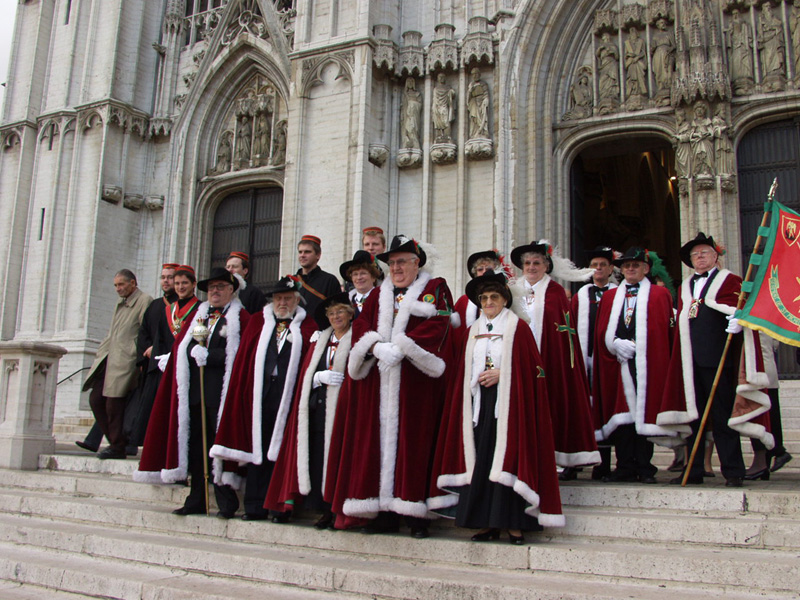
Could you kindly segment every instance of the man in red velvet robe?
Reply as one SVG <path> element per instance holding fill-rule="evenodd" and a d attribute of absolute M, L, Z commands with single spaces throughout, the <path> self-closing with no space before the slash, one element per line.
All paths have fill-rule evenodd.
<path fill-rule="evenodd" d="M 352 347 L 348 369 L 352 382 L 351 395 L 345 403 L 340 399 L 328 464 L 326 499 L 331 501 L 339 528 L 351 525 L 347 518 L 375 519 L 364 531 L 371 533 L 397 531 L 399 524 L 398 515 L 404 515 L 414 537 L 427 537 L 429 516 L 426 503 L 435 442 L 445 393 L 445 357 L 450 355 L 448 336 L 452 303 L 450 291 L 445 281 L 420 270 L 428 258 L 417 241 L 396 235 L 388 252 L 377 257 L 388 264 L 390 274 L 378 291 L 368 297 L 360 317 L 352 323 Z"/>
<path fill-rule="evenodd" d="M 593 380 L 593 408 L 598 441 L 611 441 L 616 449 L 617 466 L 605 481 L 655 483 L 657 468 L 651 463 L 654 447 L 648 437 L 669 437 L 675 434 L 655 424 L 666 379 L 666 370 L 662 367 L 668 363 L 671 350 L 673 321 L 672 297 L 666 288 L 652 285 L 647 276 L 652 265 L 646 250 L 634 246 L 615 262 L 622 270 L 625 283 L 605 293 L 599 307 L 596 326 Z"/>
<path fill-rule="evenodd" d="M 316 329 L 313 319 L 307 319 L 305 310 L 300 306 L 299 281 L 293 276 L 286 276 L 277 282 L 268 295 L 271 301 L 260 312 L 253 315 L 242 337 L 241 349 L 234 366 L 225 406 L 221 415 L 215 442 L 211 449 L 211 457 L 237 462 L 246 468 L 244 500 L 244 520 L 262 520 L 270 517 L 264 503 L 273 468 L 282 444 L 284 430 L 292 405 L 298 373 L 311 336 Z M 280 522 L 286 518 L 276 514 L 272 519 Z"/>

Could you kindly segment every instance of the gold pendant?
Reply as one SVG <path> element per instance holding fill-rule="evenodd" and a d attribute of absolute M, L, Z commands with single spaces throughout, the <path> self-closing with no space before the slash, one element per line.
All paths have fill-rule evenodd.
<path fill-rule="evenodd" d="M 693 319 L 697 317 L 699 311 L 700 301 L 699 299 L 693 299 L 690 305 L 688 312 L 688 319 Z"/>

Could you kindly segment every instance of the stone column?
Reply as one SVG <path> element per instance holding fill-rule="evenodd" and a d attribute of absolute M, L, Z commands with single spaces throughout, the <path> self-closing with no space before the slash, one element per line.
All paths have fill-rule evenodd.
<path fill-rule="evenodd" d="M 41 453 L 52 453 L 55 449 L 55 439 L 52 435 L 59 359 L 68 351 L 60 346 L 35 342 L 10 342 L 0 342 L 0 468 L 36 470 L 38 466 L 38 458 Z"/>

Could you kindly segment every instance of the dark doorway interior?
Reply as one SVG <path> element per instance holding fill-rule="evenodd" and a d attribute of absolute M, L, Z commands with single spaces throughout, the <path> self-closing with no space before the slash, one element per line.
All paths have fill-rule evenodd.
<path fill-rule="evenodd" d="M 599 245 L 608 245 L 622 252 L 632 246 L 640 246 L 656 251 L 664 261 L 671 276 L 679 282 L 681 271 L 678 250 L 680 246 L 680 226 L 673 149 L 668 141 L 655 137 L 639 137 L 599 143 L 584 150 L 574 161 L 571 171 L 571 205 L 573 218 L 572 243 L 572 257 L 577 265 L 585 265 L 585 252 Z"/>
<path fill-rule="evenodd" d="M 737 147 L 737 162 L 739 193 L 742 251 L 743 262 L 740 273 L 745 273 L 763 215 L 764 203 L 773 179 L 777 176 L 779 185 L 775 200 L 795 210 L 800 210 L 800 117 L 761 125 L 746 133 Z M 795 348 L 781 344 L 778 351 L 778 365 L 780 377 L 786 379 L 800 379 L 800 369 L 795 358 Z"/>
<path fill-rule="evenodd" d="M 235 250 L 247 252 L 251 259 L 251 269 L 249 277 L 249 285 L 255 285 L 262 289 L 279 277 L 279 264 L 281 233 L 282 201 L 282 189 L 274 187 L 249 189 L 231 194 L 220 203 L 215 214 L 211 259 L 211 267 L 224 266 L 230 252 Z"/>

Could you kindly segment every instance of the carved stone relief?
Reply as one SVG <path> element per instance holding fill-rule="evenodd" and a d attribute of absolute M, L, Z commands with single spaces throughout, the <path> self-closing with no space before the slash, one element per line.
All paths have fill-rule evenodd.
<path fill-rule="evenodd" d="M 113 204 L 117 204 L 122 200 L 123 196 L 123 190 L 120 186 L 108 185 L 103 185 L 101 197 L 104 200 L 109 202 Z"/>
<path fill-rule="evenodd" d="M 423 96 L 421 92 L 417 90 L 416 81 L 413 77 L 406 77 L 401 104 L 400 127 L 400 146 L 397 159 L 397 165 L 402 168 L 415 167 L 420 166 L 422 161 L 422 154 L 420 138 Z"/>
<path fill-rule="evenodd" d="M 469 159 L 476 160 L 491 158 L 493 154 L 493 146 L 489 126 L 490 104 L 490 92 L 488 84 L 481 79 L 480 68 L 474 67 L 470 70 L 471 80 L 467 90 L 466 104 L 469 120 L 469 138 L 465 145 L 465 153 Z"/>
<path fill-rule="evenodd" d="M 586 118 L 592 115 L 593 92 L 592 89 L 592 70 L 590 66 L 585 65 L 579 68 L 574 81 L 570 87 L 569 110 L 563 114 L 563 120 L 574 120 Z"/>
<path fill-rule="evenodd" d="M 611 36 L 607 31 L 602 33 L 595 54 L 597 62 L 598 82 L 598 100 L 597 111 L 599 115 L 608 114 L 615 111 L 619 105 L 620 88 L 619 83 L 619 51 L 617 45 L 611 40 Z"/>
<path fill-rule="evenodd" d="M 433 72 L 439 70 L 458 68 L 458 45 L 454 38 L 455 27 L 449 24 L 440 24 L 435 27 L 435 38 L 431 43 L 428 50 L 428 71 Z"/>
<path fill-rule="evenodd" d="M 123 206 L 128 209 L 135 211 L 140 210 L 144 204 L 144 199 L 143 195 L 139 194 L 125 194 L 123 201 Z"/>
<path fill-rule="evenodd" d="M 730 26 L 726 29 L 728 53 L 728 59 L 732 91 L 735 96 L 740 96 L 752 93 L 754 88 L 753 51 L 753 42 L 751 30 L 746 18 L 743 18 L 738 9 L 734 8 L 731 12 Z"/>
<path fill-rule="evenodd" d="M 669 106 L 673 74 L 675 67 L 675 42 L 673 34 L 669 29 L 668 23 L 665 18 L 661 17 L 656 22 L 656 28 L 651 34 L 651 43 L 652 65 L 655 87 L 655 101 L 658 106 Z"/>
<path fill-rule="evenodd" d="M 643 107 L 647 97 L 647 63 L 645 41 L 640 36 L 637 27 L 631 27 L 627 39 L 624 44 L 626 84 L 626 109 L 631 110 L 639 110 Z"/>
<path fill-rule="evenodd" d="M 759 35 L 758 46 L 763 75 L 763 82 L 764 92 L 779 91 L 785 88 L 785 44 L 783 34 L 783 25 L 781 19 L 774 15 L 770 2 L 765 2 L 761 8 L 761 14 L 759 18 Z"/>
<path fill-rule="evenodd" d="M 422 33 L 415 31 L 407 31 L 402 34 L 403 44 L 399 51 L 399 75 L 404 76 L 421 76 L 424 72 L 425 51 L 421 46 Z"/>

